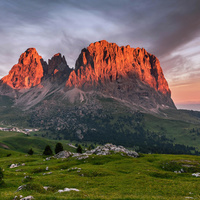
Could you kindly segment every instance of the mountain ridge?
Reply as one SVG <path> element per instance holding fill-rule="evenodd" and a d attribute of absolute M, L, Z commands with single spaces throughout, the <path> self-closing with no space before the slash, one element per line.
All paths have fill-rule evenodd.
<path fill-rule="evenodd" d="M 18 63 L 10 70 L 9 74 L 1 79 L 0 88 L 0 95 L 8 95 L 16 99 L 16 102 L 26 102 L 26 99 L 18 100 L 32 92 L 34 97 L 35 91 L 40 90 L 37 94 L 39 97 L 40 93 L 44 95 L 41 100 L 45 98 L 47 94 L 56 91 L 58 96 L 61 95 L 67 96 L 63 93 L 77 87 L 84 92 L 92 91 L 96 91 L 109 96 L 127 101 L 132 102 L 140 107 L 146 107 L 147 110 L 153 108 L 155 109 L 176 108 L 171 98 L 171 92 L 169 88 L 158 59 L 153 55 L 149 53 L 144 49 L 137 48 L 135 49 L 130 47 L 129 45 L 120 47 L 116 44 L 103 40 L 98 42 L 92 43 L 86 48 L 82 50 L 76 62 L 75 69 L 72 69 L 68 66 L 64 56 L 59 53 L 55 54 L 47 63 L 37 52 L 35 48 L 28 48 L 20 57 Z M 45 96 L 43 90 L 47 91 Z M 60 88 L 58 92 L 58 87 Z"/>

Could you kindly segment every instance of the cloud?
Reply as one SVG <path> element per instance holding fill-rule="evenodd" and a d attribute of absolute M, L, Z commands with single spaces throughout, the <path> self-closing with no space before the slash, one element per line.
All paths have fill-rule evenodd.
<path fill-rule="evenodd" d="M 167 56 L 161 61 L 161 65 L 163 68 L 164 73 L 166 78 L 171 86 L 174 86 L 186 84 L 191 84 L 196 82 L 199 81 L 200 73 L 200 65 L 194 62 L 186 57 L 179 55 L 172 56 L 170 55 L 168 56 Z"/>
<path fill-rule="evenodd" d="M 200 0 L 170 0 L 166 1 L 156 0 L 123 0 L 95 0 L 75 0 L 36 0 L 32 1 L 22 0 L 17 1 L 13 0 L 6 1 L 0 1 L 0 39 L 0 66 L 5 74 L 17 61 L 21 53 L 30 47 L 35 47 L 40 55 L 46 60 L 58 52 L 64 54 L 69 65 L 73 67 L 78 56 L 82 48 L 87 47 L 90 43 L 104 39 L 110 42 L 114 42 L 121 46 L 129 44 L 133 47 L 144 47 L 151 53 L 155 54 L 160 60 L 167 77 L 172 81 L 180 79 L 188 72 L 192 75 L 192 68 L 198 69 L 197 65 L 191 65 L 195 62 L 190 60 L 192 56 L 191 52 L 183 56 L 180 48 L 194 40 L 200 33 Z"/>

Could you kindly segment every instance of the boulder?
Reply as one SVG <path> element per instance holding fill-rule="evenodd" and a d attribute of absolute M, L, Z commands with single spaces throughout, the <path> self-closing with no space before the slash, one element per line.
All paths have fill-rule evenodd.
<path fill-rule="evenodd" d="M 67 158 L 71 156 L 73 154 L 70 152 L 66 151 L 62 151 L 53 156 L 56 158 Z"/>
<path fill-rule="evenodd" d="M 31 200 L 35 198 L 32 196 L 28 196 L 20 199 L 21 200 Z"/>
<path fill-rule="evenodd" d="M 66 192 L 73 191 L 77 191 L 77 192 L 81 190 L 74 188 L 65 188 L 62 190 L 63 189 L 58 190 L 58 193 Z"/>
<path fill-rule="evenodd" d="M 15 168 L 21 166 L 18 164 L 11 164 L 10 168 Z"/>
<path fill-rule="evenodd" d="M 192 176 L 199 177 L 200 177 L 200 173 L 199 172 L 197 173 L 193 173 Z"/>

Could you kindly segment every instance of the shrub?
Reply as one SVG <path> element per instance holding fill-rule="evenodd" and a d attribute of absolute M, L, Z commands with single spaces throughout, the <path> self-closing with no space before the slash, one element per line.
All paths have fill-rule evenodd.
<path fill-rule="evenodd" d="M 32 147 L 28 152 L 29 155 L 33 155 L 34 151 L 33 152 Z"/>
<path fill-rule="evenodd" d="M 56 154 L 62 151 L 63 151 L 63 145 L 61 143 L 57 143 L 55 148 L 55 152 Z"/>
<path fill-rule="evenodd" d="M 50 146 L 48 144 L 45 148 L 45 149 L 43 153 L 43 155 L 53 155 L 53 153 Z"/>

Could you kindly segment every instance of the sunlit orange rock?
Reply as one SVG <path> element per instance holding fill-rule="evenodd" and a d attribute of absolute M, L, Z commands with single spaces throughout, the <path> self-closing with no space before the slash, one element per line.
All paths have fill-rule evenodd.
<path fill-rule="evenodd" d="M 41 61 L 42 57 L 38 54 L 35 48 L 29 48 L 23 53 L 21 55 L 19 59 L 18 64 L 14 65 L 10 71 L 8 75 L 2 78 L 2 83 L 6 84 L 12 88 L 17 89 L 30 88 L 34 86 L 38 85 L 41 83 L 41 79 L 43 76 L 43 69 Z"/>
<path fill-rule="evenodd" d="M 20 56 L 18 64 L 14 65 L 7 76 L 3 77 L 0 82 L 0 93 L 6 95 L 8 94 L 15 97 L 20 94 L 27 91 L 19 89 L 28 89 L 36 86 L 36 89 L 44 89 L 46 92 L 54 89 L 62 91 L 62 92 L 70 90 L 75 87 L 87 92 L 88 91 L 100 92 L 101 94 L 116 98 L 121 101 L 127 102 L 146 109 L 157 109 L 166 107 L 176 108 L 171 98 L 171 93 L 166 80 L 161 69 L 159 60 L 153 55 L 149 53 L 143 48 L 131 48 L 129 45 L 120 47 L 114 43 L 109 43 L 105 40 L 94 43 L 91 43 L 88 47 L 83 49 L 76 62 L 74 70 L 70 69 L 66 62 L 65 57 L 58 53 L 48 60 L 48 63 L 44 61 L 34 48 L 29 48 Z"/>
<path fill-rule="evenodd" d="M 129 45 L 125 47 L 124 46 L 120 47 L 114 43 L 109 43 L 104 40 L 95 43 L 91 43 L 87 49 L 83 49 L 76 62 L 75 70 L 70 74 L 69 78 L 66 83 L 66 87 L 71 87 L 88 88 L 97 87 L 103 84 L 114 82 L 118 82 L 123 79 L 139 80 L 153 88 L 163 94 L 167 96 L 171 95 L 166 79 L 164 77 L 162 69 L 161 69 L 159 60 L 153 55 L 149 53 L 144 49 L 136 48 L 131 48 Z"/>

